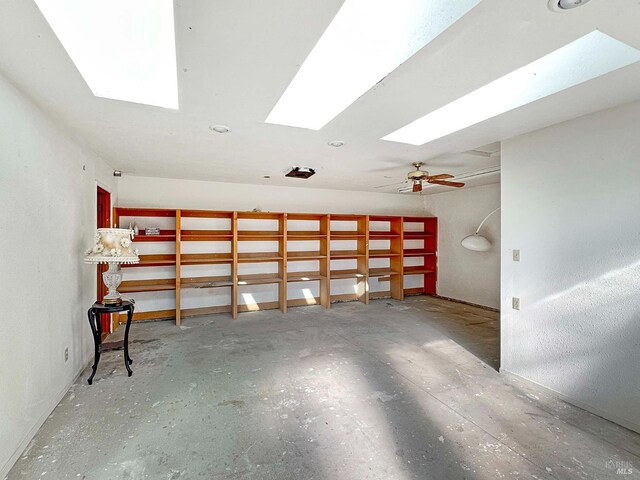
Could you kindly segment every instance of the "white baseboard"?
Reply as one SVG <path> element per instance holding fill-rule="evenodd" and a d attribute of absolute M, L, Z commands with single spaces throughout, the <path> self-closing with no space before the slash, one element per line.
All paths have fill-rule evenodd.
<path fill-rule="evenodd" d="M 523 382 L 535 387 L 543 390 L 552 395 L 556 396 L 564 401 L 589 412 L 637 433 L 640 433 L 640 424 L 621 418 L 592 406 L 585 403 L 579 400 L 574 399 L 543 385 L 502 368 L 499 369 L 500 373 L 512 376 Z"/>

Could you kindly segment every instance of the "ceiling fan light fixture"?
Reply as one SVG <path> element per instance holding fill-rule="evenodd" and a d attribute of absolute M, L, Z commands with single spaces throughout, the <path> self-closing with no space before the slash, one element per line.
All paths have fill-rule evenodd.
<path fill-rule="evenodd" d="M 223 125 L 213 125 L 209 127 L 211 131 L 221 134 L 228 133 L 231 131 L 231 128 L 227 126 Z"/>
<path fill-rule="evenodd" d="M 549 0 L 548 6 L 551 11 L 558 12 L 562 12 L 576 8 L 584 5 L 591 0 Z"/>

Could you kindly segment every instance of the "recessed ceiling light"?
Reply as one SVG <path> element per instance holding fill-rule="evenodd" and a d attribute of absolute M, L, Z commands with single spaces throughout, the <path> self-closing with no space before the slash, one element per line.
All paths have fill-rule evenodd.
<path fill-rule="evenodd" d="M 345 142 L 337 140 L 333 141 L 328 142 L 328 145 L 337 148 L 342 146 L 345 145 Z"/>
<path fill-rule="evenodd" d="M 268 123 L 319 130 L 382 79 L 448 28 L 478 4 L 481 0 L 409 0 L 397 1 L 346 0 L 301 67 L 265 121 Z"/>
<path fill-rule="evenodd" d="M 549 0 L 548 6 L 551 11 L 557 12 L 561 12 L 576 8 L 584 5 L 591 0 Z"/>
<path fill-rule="evenodd" d="M 224 125 L 213 125 L 209 127 L 213 132 L 220 133 L 222 134 L 230 132 L 232 130 L 230 128 Z"/>
<path fill-rule="evenodd" d="M 427 143 L 525 105 L 634 63 L 640 61 L 640 51 L 608 36 L 596 30 L 561 48 L 454 101 L 385 136 L 383 140 L 419 145 Z"/>
<path fill-rule="evenodd" d="M 35 0 L 38 7 L 67 52 L 94 95 L 99 97 L 177 109 L 178 100 L 174 23 L 173 0 L 96 0 L 92 1 L 78 0 Z"/>

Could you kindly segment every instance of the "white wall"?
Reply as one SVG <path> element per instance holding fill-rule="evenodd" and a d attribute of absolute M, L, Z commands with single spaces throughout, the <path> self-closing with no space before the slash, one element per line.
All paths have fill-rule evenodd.
<path fill-rule="evenodd" d="M 29 100 L 0 75 L 0 246 L 2 269 L 0 277 L 0 303 L 3 309 L 0 330 L 0 479 L 4 476 L 40 426 L 57 404 L 92 355 L 93 345 L 85 311 L 95 299 L 95 268 L 82 264 L 82 252 L 90 244 L 96 223 L 95 179 L 113 191 L 115 187 L 109 168 L 94 155 L 77 144 Z M 65 363 L 64 348 L 69 348 L 69 360 Z"/>
<path fill-rule="evenodd" d="M 503 142 L 502 149 L 502 368 L 558 392 L 570 401 L 630 428 L 640 431 L 640 195 L 640 106 L 640 102 L 592 114 Z M 521 311 L 511 310 L 512 296 L 521 297 Z M 512 251 L 521 248 L 521 263 L 512 262 Z"/>
<path fill-rule="evenodd" d="M 419 196 L 413 195 L 388 194 L 334 190 L 225 183 L 130 176 L 124 175 L 119 182 L 119 206 L 169 208 L 229 210 L 250 210 L 259 206 L 263 211 L 286 212 L 336 213 L 381 214 L 398 214 L 421 215 L 425 211 Z M 305 180 L 296 180 L 303 184 Z"/>
<path fill-rule="evenodd" d="M 460 243 L 463 238 L 473 233 L 481 222 L 491 211 L 500 206 L 500 183 L 456 190 L 423 197 L 428 213 L 439 217 L 438 266 L 438 294 L 447 297 L 493 308 L 500 308 L 500 211 L 493 214 L 484 224 L 480 233 L 491 241 L 493 248 L 487 252 L 473 252 L 462 247 Z"/>

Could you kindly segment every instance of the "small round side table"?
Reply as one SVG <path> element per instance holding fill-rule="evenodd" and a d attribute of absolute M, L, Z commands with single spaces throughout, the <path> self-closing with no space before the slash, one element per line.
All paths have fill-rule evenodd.
<path fill-rule="evenodd" d="M 91 385 L 99 363 L 101 352 L 124 348 L 124 360 L 129 378 L 133 373 L 129 365 L 133 363 L 128 352 L 128 341 L 130 325 L 133 317 L 134 309 L 134 300 L 124 300 L 118 304 L 104 304 L 97 301 L 88 311 L 88 317 L 94 340 L 95 350 L 95 357 L 91 375 L 88 380 L 88 384 Z M 115 313 L 127 311 L 127 319 L 124 340 L 119 342 L 102 343 L 102 335 L 100 317 L 101 314 L 106 314 Z"/>

